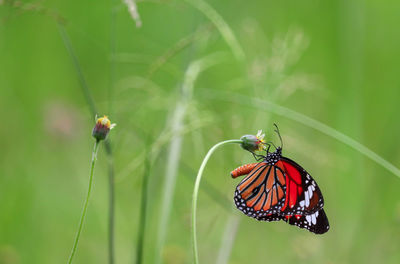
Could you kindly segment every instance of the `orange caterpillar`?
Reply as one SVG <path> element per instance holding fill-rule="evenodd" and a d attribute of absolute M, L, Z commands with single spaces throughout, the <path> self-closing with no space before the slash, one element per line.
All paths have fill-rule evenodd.
<path fill-rule="evenodd" d="M 236 178 L 240 176 L 245 175 L 251 172 L 256 165 L 260 163 L 258 162 L 256 163 L 246 164 L 237 168 L 231 172 L 231 174 L 232 178 Z"/>

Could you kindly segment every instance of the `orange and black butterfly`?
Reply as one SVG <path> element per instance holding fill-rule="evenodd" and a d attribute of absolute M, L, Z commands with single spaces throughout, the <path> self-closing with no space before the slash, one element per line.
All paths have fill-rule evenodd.
<path fill-rule="evenodd" d="M 275 152 L 269 152 L 270 144 L 266 143 L 269 145 L 266 156 L 253 154 L 256 158 L 263 159 L 259 162 L 245 165 L 238 168 L 230 173 L 233 178 L 248 174 L 238 185 L 235 192 L 234 199 L 237 208 L 245 214 L 258 220 L 267 221 L 276 221 L 283 220 L 290 224 L 303 228 L 317 234 L 323 234 L 329 230 L 329 225 L 328 220 L 323 208 L 324 204 L 324 200 L 321 192 L 317 184 L 307 171 L 291 159 L 282 156 L 282 147 L 275 147 Z M 276 130 L 279 136 L 279 131 Z"/>

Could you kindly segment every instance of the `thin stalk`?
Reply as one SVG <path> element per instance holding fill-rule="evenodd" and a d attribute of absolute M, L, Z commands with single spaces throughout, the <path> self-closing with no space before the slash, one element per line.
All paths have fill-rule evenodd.
<path fill-rule="evenodd" d="M 291 109 L 281 106 L 269 101 L 232 93 L 216 92 L 212 90 L 206 90 L 208 97 L 236 103 L 271 112 L 280 115 L 314 129 L 339 141 L 359 152 L 399 178 L 400 178 L 400 169 L 375 152 L 356 140 L 337 130 L 329 126 L 306 115 Z"/>
<path fill-rule="evenodd" d="M 95 164 L 97 157 L 97 153 L 99 145 L 99 140 L 96 140 L 92 154 L 91 167 L 90 171 L 89 184 L 87 195 L 85 200 L 83 209 L 82 214 L 80 220 L 79 226 L 74 243 L 71 253 L 68 260 L 68 264 L 71 264 L 74 256 L 76 252 L 77 247 L 82 229 L 86 214 L 89 200 L 92 188 L 93 179 Z"/>
<path fill-rule="evenodd" d="M 147 206 L 148 202 L 147 198 L 148 196 L 148 184 L 150 176 L 151 163 L 150 159 L 150 155 L 146 154 L 144 171 L 142 187 L 141 194 L 141 200 L 140 215 L 138 233 L 136 259 L 136 264 L 141 264 L 143 261 L 143 253 L 144 243 L 146 224 Z"/>
<path fill-rule="evenodd" d="M 204 26 L 199 29 L 195 32 L 188 35 L 179 40 L 175 45 L 170 48 L 159 57 L 149 66 L 146 76 L 149 78 L 163 65 L 167 63 L 168 61 L 186 48 L 191 44 L 203 37 L 207 34 L 212 30 L 211 26 L 213 26 L 210 24 L 205 26 Z"/>
<path fill-rule="evenodd" d="M 63 24 L 59 23 L 58 24 L 58 28 L 62 38 L 64 45 L 68 52 L 72 60 L 75 69 L 77 73 L 81 88 L 84 95 L 87 103 L 90 109 L 92 115 L 93 120 L 98 112 L 94 103 L 93 97 L 92 97 L 90 92 L 85 78 L 77 57 L 74 51 L 68 35 Z"/>
<path fill-rule="evenodd" d="M 239 226 L 241 218 L 236 214 L 229 217 L 225 229 L 217 259 L 216 264 L 224 264 L 228 263 L 229 259 L 235 239 Z"/>
<path fill-rule="evenodd" d="M 108 142 L 109 138 L 108 140 L 104 142 L 108 160 L 109 195 L 109 199 L 108 232 L 108 256 L 109 264 L 113 264 L 114 262 L 114 230 L 115 222 L 114 218 L 115 214 L 115 187 L 114 168 L 114 164 L 112 152 L 110 143 Z"/>
<path fill-rule="evenodd" d="M 200 73 L 225 59 L 226 57 L 224 53 L 214 53 L 191 63 L 186 70 L 179 100 L 176 105 L 171 121 L 171 132 L 173 136 L 169 147 L 167 165 L 165 176 L 165 183 L 162 192 L 162 202 L 159 220 L 157 244 L 156 251 L 156 262 L 157 264 L 161 262 L 161 255 L 166 239 L 168 230 L 168 226 L 172 205 L 176 182 L 177 174 L 179 167 L 179 163 L 181 152 L 183 137 L 184 122 L 188 107 L 192 99 L 195 83 Z"/>
<path fill-rule="evenodd" d="M 74 67 L 77 73 L 81 89 L 84 96 L 92 117 L 94 119 L 98 112 L 93 98 L 90 91 L 84 75 L 79 63 L 78 59 L 73 49 L 71 42 L 63 24 L 59 22 L 57 25 L 65 47 L 73 62 Z M 108 159 L 109 173 L 109 221 L 108 226 L 109 246 L 108 244 L 109 252 L 109 263 L 113 264 L 114 246 L 114 206 L 115 202 L 114 195 L 114 164 L 111 145 L 109 140 L 104 141 L 105 149 L 106 154 Z M 109 90 L 110 100 L 109 110 L 112 111 L 111 87 Z M 111 76 L 113 78 L 114 73 L 112 69 Z M 113 82 L 111 80 L 110 88 Z"/>
<path fill-rule="evenodd" d="M 242 61 L 245 59 L 245 54 L 242 48 L 232 30 L 219 13 L 210 5 L 206 1 L 202 0 L 184 0 L 190 4 L 204 14 L 217 28 L 227 44 L 231 48 L 232 52 L 237 60 Z"/>
<path fill-rule="evenodd" d="M 123 2 L 125 3 L 131 16 L 135 23 L 137 28 L 141 27 L 142 26 L 142 22 L 140 17 L 136 3 L 134 0 L 124 0 Z"/>
<path fill-rule="evenodd" d="M 112 149 L 110 144 L 108 140 L 105 143 L 106 151 L 108 162 L 109 189 L 108 220 L 108 264 L 114 264 L 114 236 L 114 230 L 115 200 L 115 188 L 114 165 L 114 161 L 112 153 Z M 112 58 L 115 54 L 116 48 L 116 12 L 115 7 L 117 3 L 117 0 L 111 0 L 110 25 L 110 54 Z M 113 113 L 113 88 L 116 72 L 115 63 L 112 59 L 110 62 L 110 73 L 108 89 L 108 113 L 111 114 Z"/>
<path fill-rule="evenodd" d="M 196 221 L 197 217 L 196 214 L 197 204 L 198 194 L 201 178 L 206 165 L 209 159 L 215 150 L 221 146 L 226 144 L 235 143 L 242 143 L 242 141 L 237 139 L 233 139 L 235 140 L 228 140 L 218 143 L 211 148 L 206 155 L 199 169 L 196 179 L 193 192 L 192 201 L 192 238 L 193 250 L 194 264 L 198 264 L 198 255 L 197 238 Z"/>

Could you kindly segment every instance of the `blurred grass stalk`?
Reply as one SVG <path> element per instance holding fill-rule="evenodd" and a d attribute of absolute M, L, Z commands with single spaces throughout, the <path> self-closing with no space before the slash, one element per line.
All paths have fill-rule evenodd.
<path fill-rule="evenodd" d="M 210 90 L 206 90 L 206 96 L 211 98 L 249 106 L 262 110 L 271 112 L 303 124 L 335 139 L 345 144 L 372 160 L 396 176 L 400 178 L 400 169 L 364 145 L 339 131 L 331 127 L 308 116 L 291 109 L 278 105 L 269 101 L 257 98 L 248 97 L 244 95 Z"/>
<path fill-rule="evenodd" d="M 233 31 L 218 12 L 209 5 L 206 1 L 200 0 L 184 0 L 188 3 L 199 10 L 201 12 L 215 25 L 226 42 L 231 49 L 234 55 L 237 60 L 241 61 L 245 60 L 245 54 L 242 48 L 234 34 Z"/>
<path fill-rule="evenodd" d="M 115 185 L 114 164 L 114 160 L 111 145 L 108 140 L 105 143 L 107 157 L 108 163 L 109 197 L 109 201 L 108 208 L 109 206 L 108 225 L 108 260 L 109 264 L 113 264 L 115 258 L 114 254 L 115 250 L 114 240 L 115 238 L 114 234 L 115 224 Z M 117 36 L 116 15 L 117 14 L 116 5 L 118 4 L 118 0 L 111 0 L 110 21 L 110 40 L 109 44 L 110 52 L 110 56 L 114 57 L 116 50 L 116 34 Z M 108 98 L 108 113 L 111 115 L 113 111 L 114 96 L 113 89 L 116 73 L 115 61 L 111 60 L 109 66 L 110 75 L 108 89 L 107 88 Z"/>
<path fill-rule="evenodd" d="M 227 57 L 222 53 L 215 53 L 190 63 L 185 73 L 180 95 L 170 122 L 172 137 L 168 152 L 168 156 L 164 187 L 162 191 L 161 212 L 159 219 L 157 244 L 156 251 L 156 259 L 155 263 L 161 263 L 161 257 L 167 234 L 167 230 L 176 181 L 179 162 L 181 152 L 182 136 L 182 132 L 184 125 L 184 120 L 188 106 L 192 98 L 194 88 L 194 84 L 200 73 L 210 67 L 220 62 Z"/>
<path fill-rule="evenodd" d="M 109 262 L 110 264 L 114 263 L 114 219 L 115 195 L 114 188 L 115 190 L 114 181 L 114 162 L 111 145 L 109 139 L 104 141 L 105 148 L 108 162 L 109 190 L 109 212 L 108 235 L 108 246 Z M 80 84 L 81 90 L 85 98 L 85 100 L 89 108 L 92 117 L 94 120 L 98 112 L 92 96 L 89 89 L 85 78 L 77 57 L 74 51 L 68 35 L 65 29 L 65 25 L 61 23 L 57 23 L 59 31 L 63 41 L 65 47 L 73 63 L 75 69 L 77 73 Z M 109 94 L 111 93 L 109 89 Z M 111 103 L 110 106 L 111 109 Z"/>
<path fill-rule="evenodd" d="M 142 25 L 142 23 L 138 10 L 135 0 L 124 0 L 123 2 L 125 3 L 131 16 L 135 23 L 137 28 L 141 27 Z"/>
<path fill-rule="evenodd" d="M 232 216 L 228 218 L 228 219 L 222 239 L 217 259 L 216 264 L 226 264 L 228 263 L 231 252 L 238 228 L 239 228 L 240 220 L 241 218 L 237 215 L 232 215 Z"/>
<path fill-rule="evenodd" d="M 163 131 L 157 140 L 152 140 L 148 142 L 154 142 L 151 146 L 151 150 L 146 152 L 142 155 L 138 157 L 132 162 L 133 166 L 129 166 L 129 168 L 125 175 L 127 175 L 139 167 L 140 164 L 145 164 L 145 169 L 142 187 L 141 192 L 142 193 L 141 204 L 139 219 L 137 244 L 136 253 L 136 263 L 143 263 L 144 248 L 144 244 L 146 225 L 147 212 L 148 196 L 148 191 L 150 172 L 152 166 L 157 159 L 162 148 L 166 143 L 170 141 L 173 136 L 170 131 Z M 226 209 L 228 210 L 232 207 L 229 206 L 230 203 L 227 199 L 216 190 L 212 186 L 208 185 L 208 189 L 206 189 L 207 194 L 209 195 L 219 203 Z M 182 129 L 180 135 L 182 136 L 187 133 L 194 131 L 206 123 L 203 121 L 196 121 L 185 125 Z M 150 146 L 150 143 L 146 144 Z"/>
<path fill-rule="evenodd" d="M 141 201 L 139 218 L 138 231 L 137 245 L 136 252 L 136 264 L 142 263 L 143 259 L 143 255 L 144 243 L 146 224 L 148 197 L 148 190 L 149 180 L 151 168 L 151 160 L 150 162 L 151 157 L 147 149 L 145 156 L 145 163 L 143 175 L 143 180 L 141 194 Z"/>
<path fill-rule="evenodd" d="M 213 28 L 214 27 L 210 24 L 206 25 L 199 28 L 195 32 L 188 35 L 179 40 L 176 44 L 164 52 L 164 54 L 162 55 L 149 66 L 146 76 L 146 78 L 151 78 L 152 75 L 161 68 L 161 66 L 165 65 L 167 62 L 169 60 L 183 50 L 189 46 L 189 45 L 202 38 L 207 38 L 207 36 Z"/>

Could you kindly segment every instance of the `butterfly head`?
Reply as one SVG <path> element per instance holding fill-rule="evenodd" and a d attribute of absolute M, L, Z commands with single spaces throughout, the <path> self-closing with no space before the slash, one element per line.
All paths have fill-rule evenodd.
<path fill-rule="evenodd" d="M 266 162 L 271 165 L 273 165 L 279 161 L 281 157 L 282 153 L 282 148 L 278 146 L 274 152 L 268 152 L 266 156 L 265 157 L 265 162 Z"/>

